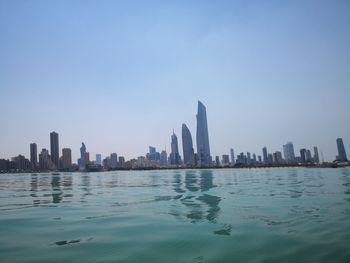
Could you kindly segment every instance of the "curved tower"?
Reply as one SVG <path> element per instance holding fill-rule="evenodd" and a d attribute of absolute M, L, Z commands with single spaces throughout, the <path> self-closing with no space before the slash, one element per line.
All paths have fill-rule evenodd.
<path fill-rule="evenodd" d="M 193 147 L 192 138 L 191 134 L 186 124 L 182 124 L 182 134 L 183 152 L 184 164 L 189 165 L 194 165 L 194 151 Z"/>
<path fill-rule="evenodd" d="M 202 102 L 198 101 L 198 105 L 197 120 L 197 130 L 196 134 L 197 150 L 199 165 L 210 165 L 211 163 L 210 148 L 209 143 L 208 128 L 207 123 L 206 108 L 203 104 Z"/>

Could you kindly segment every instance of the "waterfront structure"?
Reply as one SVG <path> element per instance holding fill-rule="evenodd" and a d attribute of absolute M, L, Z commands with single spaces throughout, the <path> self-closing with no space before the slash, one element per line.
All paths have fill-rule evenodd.
<path fill-rule="evenodd" d="M 307 149 L 305 154 L 306 160 L 306 162 L 312 162 L 312 158 L 311 151 Z"/>
<path fill-rule="evenodd" d="M 176 134 L 175 134 L 173 130 L 173 133 L 171 137 L 171 148 L 170 161 L 172 165 L 179 165 L 180 163 L 180 159 L 178 147 L 178 142 Z"/>
<path fill-rule="evenodd" d="M 30 170 L 32 165 L 31 162 L 22 155 L 18 155 L 18 156 L 12 158 L 11 161 L 14 165 L 14 168 L 18 170 L 27 171 L 25 170 Z"/>
<path fill-rule="evenodd" d="M 314 151 L 313 162 L 315 163 L 319 163 L 319 159 L 318 148 L 315 146 L 313 147 Z"/>
<path fill-rule="evenodd" d="M 102 159 L 101 154 L 96 154 L 96 159 L 95 163 L 98 165 L 102 165 Z"/>
<path fill-rule="evenodd" d="M 83 168 L 83 166 L 84 168 L 86 164 L 85 159 L 86 151 L 86 147 L 84 143 L 82 141 L 82 146 L 80 148 L 80 158 L 78 159 L 78 163 L 79 167 Z"/>
<path fill-rule="evenodd" d="M 263 154 L 263 161 L 266 165 L 268 162 L 268 157 L 267 148 L 265 145 L 265 148 L 264 146 L 262 150 Z"/>
<path fill-rule="evenodd" d="M 197 128 L 196 137 L 197 147 L 198 161 L 200 166 L 205 165 L 211 165 L 211 159 L 209 141 L 208 129 L 206 112 L 206 108 L 203 104 L 202 102 L 198 101 L 197 122 Z"/>
<path fill-rule="evenodd" d="M 54 168 L 54 164 L 52 163 L 51 158 L 47 149 L 43 148 L 40 154 L 39 155 L 39 169 L 42 170 L 52 170 Z"/>
<path fill-rule="evenodd" d="M 57 133 L 53 131 L 53 132 L 50 133 L 50 146 L 51 158 L 52 162 L 56 167 L 54 168 L 59 169 L 59 140 L 58 133 Z"/>
<path fill-rule="evenodd" d="M 251 162 L 251 156 L 250 152 L 247 152 L 247 156 L 246 154 L 247 160 L 247 164 L 250 164 Z"/>
<path fill-rule="evenodd" d="M 193 166 L 195 162 L 194 159 L 194 152 L 192 138 L 190 131 L 186 125 L 187 124 L 182 124 L 182 134 L 183 152 L 184 164 L 187 165 L 191 165 Z"/>
<path fill-rule="evenodd" d="M 273 153 L 273 163 L 278 164 L 282 164 L 283 162 L 282 153 L 279 151 L 275 151 L 277 152 Z"/>
<path fill-rule="evenodd" d="M 305 163 L 306 161 L 306 149 L 304 148 L 300 150 L 300 159 L 301 163 Z"/>
<path fill-rule="evenodd" d="M 30 161 L 32 165 L 33 169 L 36 169 L 38 165 L 38 161 L 37 156 L 38 156 L 37 151 L 37 144 L 35 143 L 31 143 L 30 146 Z"/>
<path fill-rule="evenodd" d="M 236 164 L 235 163 L 234 150 L 232 147 L 230 150 L 231 164 L 232 165 Z"/>
<path fill-rule="evenodd" d="M 255 153 L 253 153 L 253 155 L 252 162 L 255 163 L 257 162 L 257 158 Z"/>
<path fill-rule="evenodd" d="M 294 147 L 292 142 L 288 142 L 284 145 L 283 146 L 283 150 L 284 156 L 286 163 L 293 163 L 295 162 L 295 158 Z"/>
<path fill-rule="evenodd" d="M 116 153 L 111 153 L 110 156 L 111 163 L 111 167 L 112 169 L 116 169 L 118 166 L 118 157 Z"/>
<path fill-rule="evenodd" d="M 168 162 L 167 158 L 168 160 L 167 152 L 164 150 L 163 150 L 160 155 L 160 165 L 163 166 L 167 166 Z"/>
<path fill-rule="evenodd" d="M 62 151 L 62 168 L 66 170 L 71 168 L 72 164 L 72 153 L 70 148 L 63 148 Z"/>
<path fill-rule="evenodd" d="M 154 161 L 158 161 L 159 163 L 160 159 L 160 153 L 156 151 L 156 147 L 150 146 L 149 147 L 149 151 L 146 155 L 146 159 L 149 160 Z"/>
<path fill-rule="evenodd" d="M 119 156 L 118 161 L 118 166 L 121 168 L 125 168 L 126 167 L 125 162 L 125 158 L 123 156 Z"/>
<path fill-rule="evenodd" d="M 225 154 L 223 155 L 222 156 L 222 165 L 224 166 L 228 166 L 230 163 L 229 159 L 229 155 Z"/>
<path fill-rule="evenodd" d="M 337 138 L 336 142 L 337 144 L 338 154 L 336 158 L 337 161 L 347 161 L 347 157 L 344 145 L 342 138 Z"/>
<path fill-rule="evenodd" d="M 267 162 L 268 164 L 272 164 L 273 162 L 273 154 L 269 153 L 267 156 Z"/>
<path fill-rule="evenodd" d="M 220 166 L 220 163 L 219 156 L 216 156 L 215 159 L 215 164 L 216 166 Z"/>

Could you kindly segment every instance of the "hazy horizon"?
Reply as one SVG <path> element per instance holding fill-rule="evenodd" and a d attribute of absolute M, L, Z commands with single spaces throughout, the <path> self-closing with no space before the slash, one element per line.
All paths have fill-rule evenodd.
<path fill-rule="evenodd" d="M 0 117 L 1 121 L 0 158 L 10 158 L 22 153 L 29 159 L 29 143 L 36 142 L 40 153 L 42 148 L 50 149 L 50 132 L 55 131 L 59 133 L 60 155 L 62 148 L 71 148 L 74 162 L 78 159 L 81 142 L 85 143 L 92 161 L 99 152 L 104 157 L 114 152 L 129 159 L 146 154 L 150 145 L 169 153 L 172 130 L 177 134 L 180 153 L 183 159 L 181 126 L 184 122 L 191 132 L 195 150 L 197 101 L 203 102 L 207 111 L 211 156 L 229 154 L 230 147 L 235 150 L 235 155 L 247 151 L 261 155 L 263 146 L 267 146 L 269 152 L 282 151 L 282 145 L 289 141 L 293 142 L 296 155 L 299 155 L 299 149 L 317 146 L 325 160 L 332 161 L 337 154 L 336 138 L 343 138 L 346 151 L 350 155 L 350 125 L 349 121 L 350 103 L 350 1 L 340 1 L 126 1 L 1 1 L 0 2 L 0 31 L 2 38 L 0 45 Z"/>

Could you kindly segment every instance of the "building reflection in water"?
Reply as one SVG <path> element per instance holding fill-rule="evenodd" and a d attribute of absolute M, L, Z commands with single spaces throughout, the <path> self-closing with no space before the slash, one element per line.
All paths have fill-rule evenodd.
<path fill-rule="evenodd" d="M 52 175 L 51 179 L 52 195 L 52 202 L 55 203 L 60 203 L 62 200 L 61 181 L 61 176 L 59 175 Z"/>
<path fill-rule="evenodd" d="M 213 183 L 213 175 L 211 170 L 203 170 L 197 171 L 193 170 L 185 171 L 185 175 L 184 184 L 182 182 L 183 177 L 181 173 L 175 172 L 173 179 L 173 189 L 176 193 L 183 194 L 179 201 L 185 208 L 184 210 L 180 207 L 179 211 L 172 211 L 171 214 L 178 218 L 189 219 L 193 223 L 201 221 L 206 220 L 212 223 L 216 223 L 216 220 L 219 214 L 220 210 L 219 203 L 220 205 L 221 198 L 212 194 L 204 193 L 215 187 Z M 186 190 L 182 188 L 183 184 Z"/>
<path fill-rule="evenodd" d="M 89 174 L 82 174 L 81 177 L 81 190 L 83 191 L 81 197 L 81 202 L 88 202 L 85 200 L 86 196 L 91 195 L 91 190 L 90 186 L 91 182 L 91 178 Z"/>
<path fill-rule="evenodd" d="M 350 192 L 350 169 L 348 168 L 342 168 L 341 174 L 342 172 L 341 180 L 342 178 L 342 184 L 344 187 L 345 188 L 344 193 L 345 197 L 344 198 L 345 201 L 349 201 L 350 203 L 350 196 L 349 198 Z"/>

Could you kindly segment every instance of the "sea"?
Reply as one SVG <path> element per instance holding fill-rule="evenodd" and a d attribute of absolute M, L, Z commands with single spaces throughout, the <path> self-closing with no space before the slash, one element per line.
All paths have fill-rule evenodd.
<path fill-rule="evenodd" d="M 137 263 L 198 262 L 342 262 L 350 263 L 350 168 L 257 168 L 253 169 L 204 169 L 100 172 L 96 173 L 50 173 L 0 174 L 0 262 L 133 262 Z"/>

